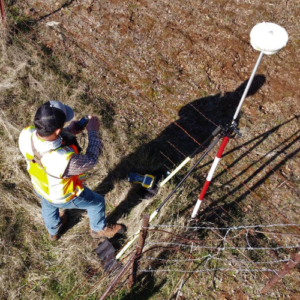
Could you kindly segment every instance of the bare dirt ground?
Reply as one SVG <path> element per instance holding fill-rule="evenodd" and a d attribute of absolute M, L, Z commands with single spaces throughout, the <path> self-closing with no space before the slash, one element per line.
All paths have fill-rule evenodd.
<path fill-rule="evenodd" d="M 276 55 L 263 57 L 249 94 L 243 106 L 240 121 L 241 138 L 230 141 L 199 216 L 199 224 L 207 222 L 221 227 L 260 224 L 299 224 L 299 190 L 300 178 L 299 155 L 300 74 L 299 25 L 300 1 L 250 0 L 221 1 L 174 0 L 150 1 L 28 1 L 8 1 L 9 30 L 2 48 L 1 102 L 2 116 L 1 139 L 10 141 L 10 151 L 17 151 L 17 132 L 30 124 L 36 108 L 43 102 L 52 99 L 60 100 L 74 107 L 77 118 L 89 113 L 99 115 L 102 125 L 101 133 L 105 148 L 97 169 L 89 174 L 88 185 L 106 197 L 108 214 L 111 220 L 125 223 L 128 229 L 127 236 L 135 232 L 144 212 L 152 212 L 184 175 L 184 170 L 151 201 L 141 201 L 139 192 L 127 182 L 128 171 L 151 172 L 158 170 L 171 170 L 196 149 L 216 126 L 230 122 L 259 54 L 251 47 L 249 35 L 254 25 L 263 21 L 276 23 L 284 27 L 290 36 L 286 47 Z M 3 228 L 20 214 L 25 217 L 23 223 L 29 226 L 30 220 L 36 220 L 38 227 L 28 230 L 35 235 L 23 250 L 24 256 L 19 263 L 25 267 L 13 272 L 18 282 L 9 282 L 16 294 L 2 288 L 3 299 L 40 299 L 61 299 L 67 296 L 73 287 L 84 280 L 88 270 L 100 264 L 90 252 L 96 245 L 85 234 L 88 229 L 88 217 L 75 215 L 77 224 L 68 230 L 57 246 L 37 242 L 41 231 L 45 241 L 46 235 L 39 213 L 37 201 L 29 200 L 34 197 L 25 183 L 29 184 L 21 156 L 13 166 L 1 151 L 3 189 L 7 204 L 15 193 L 20 196 L 19 210 L 9 203 L 2 218 Z M 271 276 L 264 273 L 236 274 L 219 273 L 207 276 L 196 274 L 190 276 L 182 290 L 182 299 L 297 299 L 299 292 L 299 270 L 297 268 L 265 297 L 259 293 Z M 215 152 L 213 152 L 161 214 L 156 223 L 187 224 Z M 129 292 L 120 288 L 111 299 L 167 299 L 172 293 L 181 275 L 166 274 L 144 278 L 135 290 Z M 256 237 L 259 245 L 269 246 L 275 242 L 281 245 L 296 240 L 267 235 Z M 5 231 L 4 240 L 9 242 L 2 252 L 6 256 L 10 250 L 20 256 L 9 231 Z M 68 298 L 86 294 L 89 287 L 94 286 L 102 274 L 98 274 Z M 279 253 L 270 251 L 261 254 L 258 261 L 271 257 L 277 258 L 288 257 L 292 252 Z M 106 286 L 102 285 L 85 297 L 88 299 L 98 299 Z M 298 229 L 286 228 L 286 234 L 297 236 Z M 193 233 L 184 233 L 189 238 L 209 238 Z M 69 259 L 65 260 L 62 253 L 71 247 Z M 1 280 L 9 278 L 11 273 L 4 271 Z M 3 270 L 12 263 L 7 258 Z M 34 254 L 33 247 L 39 248 L 39 255 Z M 232 252 L 226 259 L 232 259 Z M 20 181 L 14 186 L 17 177 Z"/>

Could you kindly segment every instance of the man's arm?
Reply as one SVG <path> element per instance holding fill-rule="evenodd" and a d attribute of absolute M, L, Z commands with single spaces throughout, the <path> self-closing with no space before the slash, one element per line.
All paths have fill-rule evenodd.
<path fill-rule="evenodd" d="M 79 154 L 75 154 L 71 157 L 68 165 L 63 175 L 64 178 L 70 177 L 74 175 L 78 175 L 84 173 L 92 168 L 96 165 L 97 161 L 102 149 L 102 145 L 100 140 L 98 136 L 98 133 L 100 126 L 98 119 L 95 117 L 89 116 L 90 120 L 86 128 L 88 131 L 88 140 L 89 140 L 87 149 L 85 155 Z"/>

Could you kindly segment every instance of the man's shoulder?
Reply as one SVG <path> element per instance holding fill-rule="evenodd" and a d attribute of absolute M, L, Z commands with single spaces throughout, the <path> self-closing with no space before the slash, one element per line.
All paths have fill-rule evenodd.
<path fill-rule="evenodd" d="M 25 128 L 20 132 L 19 139 L 20 140 L 25 140 L 23 139 L 29 140 L 27 139 L 31 138 L 32 135 L 35 130 L 35 127 L 33 126 L 29 126 Z"/>
<path fill-rule="evenodd" d="M 21 131 L 21 132 L 19 136 L 19 144 L 20 148 L 22 148 L 29 143 L 30 139 L 32 135 L 35 130 L 35 127 L 33 126 L 29 126 L 25 128 Z"/>
<path fill-rule="evenodd" d="M 55 156 L 57 155 L 58 156 L 71 156 L 76 153 L 75 152 L 70 146 L 64 146 L 60 147 L 56 149 L 49 152 L 51 154 Z"/>
<path fill-rule="evenodd" d="M 34 131 L 35 131 L 35 127 L 33 126 L 29 126 L 25 128 L 21 131 L 20 136 L 31 136 Z"/>

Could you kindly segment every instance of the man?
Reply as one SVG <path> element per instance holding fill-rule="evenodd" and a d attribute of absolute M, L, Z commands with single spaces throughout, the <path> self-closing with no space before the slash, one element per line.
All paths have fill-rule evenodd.
<path fill-rule="evenodd" d="M 61 138 L 69 135 L 63 134 L 67 129 L 72 134 L 78 134 L 77 122 L 73 121 L 67 128 L 63 129 L 65 122 L 69 122 L 74 116 L 73 110 L 68 106 L 64 105 L 58 101 L 48 101 L 39 108 L 36 113 L 34 119 L 34 126 L 25 128 L 21 133 L 19 139 L 19 147 L 27 162 L 27 169 L 30 175 L 34 190 L 41 200 L 42 212 L 42 216 L 49 234 L 50 240 L 56 241 L 62 228 L 66 222 L 66 217 L 63 211 L 59 212 L 59 209 L 86 209 L 89 217 L 92 237 L 97 238 L 105 237 L 110 238 L 119 233 L 123 233 L 125 229 L 121 224 L 107 225 L 105 215 L 105 201 L 102 196 L 92 191 L 83 185 L 83 181 L 84 173 L 93 168 L 96 164 L 102 148 L 98 133 L 100 126 L 99 120 L 93 116 L 89 116 L 89 121 L 86 127 L 88 134 L 88 146 L 85 155 L 79 153 L 78 144 L 71 139 Z"/>

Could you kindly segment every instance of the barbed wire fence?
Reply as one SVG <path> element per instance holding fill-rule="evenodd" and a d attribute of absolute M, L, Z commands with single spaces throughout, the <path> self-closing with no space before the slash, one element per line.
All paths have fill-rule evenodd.
<path fill-rule="evenodd" d="M 266 293 L 286 275 L 294 269 L 300 262 L 300 235 L 296 236 L 291 240 L 290 235 L 285 230 L 290 226 L 300 227 L 300 224 L 274 224 L 262 225 L 257 225 L 226 227 L 200 226 L 155 225 L 157 226 L 142 227 L 139 241 L 136 246 L 137 252 L 133 254 L 119 273 L 115 277 L 104 294 L 99 298 L 102 300 L 111 295 L 117 290 L 116 285 L 129 267 L 128 263 L 134 265 L 124 281 L 119 283 L 118 287 L 125 284 L 127 279 L 130 278 L 129 287 L 132 287 L 136 282 L 137 277 L 147 274 L 182 274 L 186 276 L 195 274 L 200 275 L 207 273 L 212 273 L 217 274 L 224 273 L 228 273 L 232 276 L 238 276 L 242 273 L 261 274 L 267 278 L 267 282 L 261 291 L 262 294 Z M 163 241 L 160 228 L 179 229 L 193 232 L 199 234 L 204 231 L 208 236 L 212 234 L 216 231 L 222 232 L 223 239 L 210 239 L 210 245 L 205 244 L 207 240 L 188 239 L 183 235 L 176 235 L 177 240 L 184 240 L 184 242 L 177 242 Z M 249 235 L 262 234 L 273 234 L 284 236 L 288 235 L 284 246 L 260 246 L 252 244 L 249 239 Z M 181 278 L 175 288 L 171 295 L 181 292 L 184 287 L 184 280 Z M 143 220 L 143 225 L 146 225 L 150 217 L 146 215 Z M 163 233 L 174 236 L 174 232 L 169 232 L 164 230 Z M 247 256 L 253 258 L 245 260 L 243 254 L 248 252 Z M 233 244 L 239 244 L 239 246 L 231 246 L 234 239 L 238 241 Z M 147 231 L 151 235 L 147 238 L 151 241 L 145 242 L 147 235 Z M 166 252 L 172 253 L 170 260 Z M 295 250 L 294 254 L 290 254 L 289 250 Z M 276 259 L 272 259 L 271 252 Z M 268 258 L 264 260 L 260 259 Z"/>
<path fill-rule="evenodd" d="M 270 280 L 262 291 L 267 292 L 273 285 L 299 263 L 299 257 L 297 253 L 299 249 L 299 225 L 292 222 L 273 205 L 256 194 L 247 184 L 247 180 L 239 180 L 240 172 L 236 175 L 230 168 L 223 164 L 224 172 L 229 172 L 233 178 L 229 182 L 236 180 L 240 183 L 237 189 L 245 188 L 246 192 L 250 192 L 254 199 L 276 214 L 285 224 L 251 225 L 247 226 L 225 227 L 194 226 L 158 225 L 147 227 L 149 235 L 145 244 L 145 250 L 136 257 L 131 257 L 129 261 L 139 265 L 138 269 L 129 275 L 135 277 L 139 274 L 152 273 L 167 273 L 202 274 L 208 272 L 238 272 L 269 274 L 274 275 Z M 72 53 L 71 45 L 74 46 L 74 41 L 81 42 L 81 46 L 77 45 L 78 49 L 82 48 L 89 51 L 97 59 L 105 63 L 109 71 L 114 73 L 140 96 L 146 100 L 150 99 L 125 76 L 119 71 L 98 51 L 86 43 L 82 37 L 84 33 L 79 34 L 74 32 L 65 24 L 59 24 L 63 30 L 59 29 L 59 33 L 63 34 L 64 40 L 63 47 Z M 161 228 L 165 229 L 163 234 L 174 235 L 174 233 L 165 231 L 167 227 L 180 231 L 172 241 L 156 239 L 156 235 L 162 233 Z M 204 244 L 202 240 L 197 238 L 193 239 L 186 238 L 182 233 L 185 229 L 189 235 L 199 236 L 203 234 L 207 237 L 217 235 L 218 239 L 210 239 L 210 245 Z M 161 258 L 161 251 L 179 252 L 182 257 L 171 259 Z M 286 140 L 286 146 L 274 156 L 285 154 L 285 160 L 289 160 L 289 155 L 285 153 L 291 144 Z M 276 253 L 277 259 L 269 260 L 260 260 L 269 252 Z M 43 42 L 59 56 L 59 47 L 46 41 Z M 108 101 L 108 105 L 118 112 L 122 117 L 127 118 L 126 114 Z M 82 58 L 73 53 L 73 58 L 77 63 L 82 62 Z M 166 118 L 176 124 L 161 108 L 157 107 Z M 194 139 L 190 133 L 181 128 L 184 132 L 200 146 L 200 142 Z M 38 35 L 38 31 L 27 23 L 23 24 Z M 269 152 L 265 152 L 256 163 L 262 161 L 265 157 L 269 157 Z M 39 52 L 49 60 L 52 58 L 40 48 Z M 195 109 L 215 126 L 216 124 L 196 108 Z M 90 26 L 95 26 L 88 20 L 83 18 L 84 22 Z M 167 141 L 169 145 L 182 154 L 176 146 Z M 226 211 L 225 207 L 221 207 L 222 211 L 231 217 L 230 212 Z M 264 167 L 269 166 L 272 160 L 262 163 Z M 175 165 L 165 152 L 161 154 Z M 35 48 L 40 47 L 29 40 L 27 41 Z M 270 172 L 275 173 L 277 168 L 270 167 Z M 268 240 L 262 243 L 262 238 L 258 235 L 262 235 Z M 297 132 L 292 142 L 298 141 Z M 122 274 L 118 273 L 118 279 L 125 274 L 125 270 Z M 275 232 L 269 232 L 270 228 L 277 229 Z M 190 270 L 193 264 L 197 265 L 194 270 Z M 53 16 L 53 21 L 62 21 Z M 250 155 L 251 151 L 245 150 L 246 155 Z M 277 230 L 278 228 L 285 229 L 285 232 Z M 20 31 L 17 27 L 13 26 L 15 31 Z M 49 7 L 43 4 L 45 8 L 49 11 Z M 79 13 L 73 13 L 79 18 Z M 251 255 L 254 253 L 260 253 L 260 255 Z M 231 235 L 236 232 L 237 237 Z M 112 289 L 107 293 L 114 293 Z M 174 263 L 178 268 L 174 269 Z M 239 238 L 238 242 L 233 240 Z M 188 263 L 188 267 L 183 265 Z M 220 264 L 221 266 L 213 267 Z"/>

